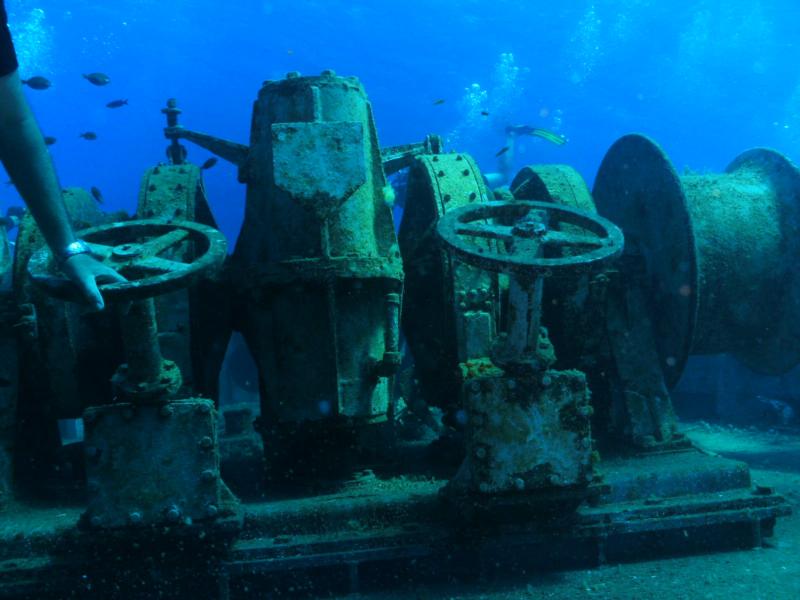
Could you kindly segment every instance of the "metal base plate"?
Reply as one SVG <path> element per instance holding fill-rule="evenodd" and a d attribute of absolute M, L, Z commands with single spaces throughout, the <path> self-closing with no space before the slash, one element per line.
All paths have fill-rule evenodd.
<path fill-rule="evenodd" d="M 555 519 L 542 519 L 534 503 L 514 502 L 517 519 L 483 523 L 463 520 L 438 495 L 444 481 L 425 476 L 393 477 L 378 473 L 343 485 L 339 491 L 327 495 L 293 496 L 247 505 L 244 526 L 235 542 L 236 528 L 223 530 L 220 522 L 209 524 L 207 530 L 179 540 L 180 553 L 167 551 L 154 581 L 148 561 L 91 562 L 98 538 L 93 533 L 78 534 L 70 524 L 74 510 L 62 508 L 7 512 L 0 519 L 0 598 L 59 597 L 82 583 L 86 575 L 96 597 L 108 597 L 108 586 L 134 581 L 143 598 L 146 585 L 178 592 L 214 589 L 222 598 L 242 598 L 289 589 L 312 597 L 373 587 L 384 590 L 394 582 L 476 577 L 486 569 L 557 568 L 594 565 L 649 556 L 761 545 L 761 535 L 769 535 L 776 517 L 790 514 L 790 507 L 782 497 L 762 488 L 751 489 L 749 471 L 743 463 L 691 451 L 604 460 L 605 484 L 592 503 Z M 166 528 L 157 542 L 159 551 L 176 543 Z M 151 550 L 139 529 L 136 541 L 145 552 Z"/>

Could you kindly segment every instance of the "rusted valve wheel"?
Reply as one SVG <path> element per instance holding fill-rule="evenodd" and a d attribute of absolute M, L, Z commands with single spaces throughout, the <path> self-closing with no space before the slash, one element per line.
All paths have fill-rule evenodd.
<path fill-rule="evenodd" d="M 125 276 L 128 282 L 103 284 L 98 287 L 107 301 L 128 301 L 145 299 L 186 287 L 198 278 L 208 274 L 222 265 L 226 255 L 227 243 L 222 233 L 211 227 L 188 221 L 135 220 L 104 225 L 77 232 L 77 236 L 86 241 L 96 259 Z M 35 252 L 28 263 L 28 270 L 33 280 L 53 296 L 66 300 L 79 301 L 78 289 L 58 271 L 49 248 L 43 247 Z M 183 262 L 159 255 L 186 243 L 194 245 L 194 261 Z"/>
<path fill-rule="evenodd" d="M 463 206 L 447 213 L 438 221 L 437 230 L 449 251 L 465 262 L 486 270 L 539 276 L 560 275 L 592 270 L 607 261 L 620 255 L 623 249 L 624 239 L 621 230 L 608 220 L 580 210 L 545 202 L 493 202 Z M 557 257 L 548 257 L 549 252 L 556 249 L 562 250 Z M 572 226 L 567 231 L 558 231 L 561 224 Z M 486 240 L 496 242 L 487 249 Z"/>

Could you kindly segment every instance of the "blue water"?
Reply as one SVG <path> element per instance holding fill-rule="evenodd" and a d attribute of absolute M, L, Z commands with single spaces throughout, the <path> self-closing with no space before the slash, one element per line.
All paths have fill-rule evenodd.
<path fill-rule="evenodd" d="M 517 147 L 516 168 L 535 162 L 571 163 L 591 183 L 603 154 L 617 137 L 632 130 L 649 134 L 663 145 L 678 168 L 721 170 L 739 152 L 753 146 L 772 146 L 800 160 L 800 44 L 797 40 L 800 10 L 795 0 L 750 1 L 576 0 L 568 2 L 504 0 L 303 1 L 115 0 L 6 0 L 23 76 L 43 75 L 54 81 L 51 90 L 27 92 L 45 134 L 59 139 L 51 149 L 63 186 L 100 187 L 109 209 L 135 210 L 139 179 L 145 169 L 165 159 L 162 109 L 168 96 L 178 98 L 184 126 L 247 143 L 251 106 L 263 79 L 278 79 L 291 70 L 314 75 L 326 68 L 361 78 L 372 101 L 382 146 L 418 141 L 427 133 L 442 133 L 453 148 L 474 154 L 485 171 L 495 170 L 494 153 L 505 144 L 503 130 L 508 123 L 527 123 L 561 132 L 570 142 L 560 148 L 534 137 Z M 235 169 L 222 161 L 205 175 L 210 202 L 223 231 L 234 240 L 243 212 L 244 188 L 236 182 Z M 80 74 L 93 71 L 108 72 L 113 82 L 104 88 L 91 86 Z M 0 208 L 20 201 L 12 187 L 0 189 Z M 189 159 L 200 165 L 210 154 L 189 144 Z M 104 107 L 108 101 L 129 98 L 129 106 L 114 110 Z M 77 134 L 95 130 L 100 139 L 88 143 Z"/>

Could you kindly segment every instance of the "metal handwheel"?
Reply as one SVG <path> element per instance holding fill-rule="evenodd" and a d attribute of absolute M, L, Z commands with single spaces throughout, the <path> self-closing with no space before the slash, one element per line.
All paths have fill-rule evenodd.
<path fill-rule="evenodd" d="M 544 276 L 590 270 L 621 254 L 624 244 L 623 232 L 607 219 L 572 208 L 545 202 L 526 201 L 522 202 L 493 202 L 463 206 L 447 213 L 438 221 L 437 230 L 447 249 L 464 262 L 488 270 L 532 276 Z M 550 258 L 540 254 L 554 248 L 562 250 L 563 256 Z M 486 248 L 486 239 L 498 242 Z M 569 226 L 563 231 L 558 230 L 562 224 Z"/>
<path fill-rule="evenodd" d="M 198 278 L 220 267 L 226 256 L 227 244 L 223 234 L 211 227 L 187 221 L 166 222 L 161 220 L 134 220 L 109 224 L 80 231 L 76 234 L 89 245 L 95 258 L 124 276 L 129 281 L 100 284 L 99 289 L 106 300 L 127 301 L 145 299 L 180 289 L 189 285 Z M 57 270 L 49 248 L 43 247 L 36 251 L 29 261 L 28 270 L 33 280 L 54 296 L 67 300 L 79 301 L 78 290 L 66 277 Z M 189 262 L 158 256 L 184 242 L 193 244 L 195 258 Z"/>

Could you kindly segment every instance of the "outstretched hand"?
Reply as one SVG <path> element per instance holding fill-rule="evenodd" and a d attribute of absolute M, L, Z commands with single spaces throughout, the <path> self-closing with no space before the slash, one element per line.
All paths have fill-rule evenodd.
<path fill-rule="evenodd" d="M 98 311 L 103 309 L 105 305 L 101 294 L 98 288 L 98 284 L 121 282 L 127 281 L 124 277 L 109 267 L 99 262 L 88 254 L 77 254 L 67 259 L 61 266 L 62 271 L 80 290 L 86 302 Z"/>

